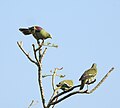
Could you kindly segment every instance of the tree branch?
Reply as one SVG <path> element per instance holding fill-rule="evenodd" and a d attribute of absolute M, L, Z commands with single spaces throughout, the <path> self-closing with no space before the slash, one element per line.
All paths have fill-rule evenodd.
<path fill-rule="evenodd" d="M 86 91 L 76 91 L 72 92 L 61 98 L 54 102 L 51 102 L 50 105 L 54 105 L 64 100 L 69 97 L 78 93 L 86 93 Z"/>
<path fill-rule="evenodd" d="M 54 100 L 57 101 L 59 99 L 57 98 Z M 53 108 L 55 107 L 55 103 L 52 107 Z M 57 95 L 59 93 L 57 90 Z"/>
<path fill-rule="evenodd" d="M 54 108 L 55 105 L 68 98 L 76 94 L 90 94 L 94 92 L 105 80 L 110 74 L 114 69 L 114 67 L 111 68 L 108 72 L 102 79 L 92 90 L 88 91 L 89 90 L 81 91 L 79 90 L 73 91 L 74 89 L 79 87 L 82 85 L 78 85 L 74 86 L 67 90 L 60 93 L 58 93 L 58 89 L 55 88 L 55 77 L 57 76 L 56 72 L 57 70 L 61 70 L 63 68 L 58 69 L 60 68 L 55 68 L 55 69 L 52 75 L 52 83 L 53 93 L 46 107 L 45 103 L 45 99 L 43 86 L 42 81 L 42 60 L 47 50 L 47 49 L 46 47 L 42 53 L 42 49 L 41 49 L 43 45 L 46 46 L 53 47 L 57 47 L 54 44 L 50 45 L 52 43 L 44 44 L 44 40 L 39 44 L 38 42 L 38 48 L 36 49 L 34 44 L 32 44 L 34 54 L 35 60 L 34 60 L 30 57 L 29 53 L 25 53 L 27 52 L 23 49 L 22 44 L 22 40 L 21 42 L 17 42 L 18 45 L 21 50 L 29 60 L 33 63 L 37 65 L 38 69 L 38 80 L 40 93 L 42 101 L 43 107 L 46 108 L 50 108 L 51 104 L 52 106 L 52 108 Z M 34 101 L 33 99 L 29 106 L 28 108 L 29 108 L 33 105 Z M 48 76 L 50 76 L 49 74 Z M 62 75 L 61 77 L 63 77 Z M 40 52 L 37 52 L 38 51 Z"/>
<path fill-rule="evenodd" d="M 45 74 L 41 76 L 43 77 L 41 78 L 49 77 L 50 76 L 51 78 L 52 74 Z M 64 78 L 66 76 L 61 74 L 56 74 L 57 77 Z"/>
<path fill-rule="evenodd" d="M 44 56 L 47 50 L 47 48 L 45 48 L 42 54 L 40 52 L 39 55 L 40 56 L 42 57 L 39 59 L 40 64 L 41 63 Z"/>
<path fill-rule="evenodd" d="M 50 103 L 55 94 L 56 95 L 56 92 L 58 94 L 58 89 L 55 89 L 55 78 L 57 76 L 61 77 L 62 79 L 63 75 L 58 75 L 56 73 L 59 70 L 62 70 L 63 69 L 63 67 L 62 68 L 55 68 L 52 75 L 52 88 L 53 88 L 53 93 L 48 103 L 48 106 Z M 54 100 L 56 99 L 56 102 L 58 98 L 56 98 Z M 53 105 L 52 108 L 56 105 Z M 52 72 L 51 70 L 50 72 Z M 49 107 L 46 107 L 49 108 Z M 62 76 L 62 77 L 61 76 Z"/>
<path fill-rule="evenodd" d="M 55 81 L 56 71 L 57 71 L 56 68 L 55 69 L 52 76 L 52 86 L 54 93 L 55 91 L 55 86 L 54 81 L 55 83 L 54 79 Z"/>
<path fill-rule="evenodd" d="M 43 39 L 41 43 L 37 42 L 39 47 L 37 49 L 36 47 L 36 52 L 41 49 L 44 43 L 44 41 Z"/>
<path fill-rule="evenodd" d="M 42 66 L 43 65 L 39 64 L 38 69 L 38 81 L 41 95 L 43 107 L 46 108 L 45 104 L 45 100 L 44 91 L 42 83 Z"/>
<path fill-rule="evenodd" d="M 44 42 L 43 46 L 53 47 L 58 48 L 58 45 L 54 44 L 52 44 L 49 42 L 45 43 Z"/>
<path fill-rule="evenodd" d="M 34 101 L 33 99 L 28 107 L 29 108 L 33 105 Z"/>
<path fill-rule="evenodd" d="M 87 92 L 87 94 L 89 94 L 95 91 L 105 80 L 110 74 L 114 69 L 114 67 L 112 67 L 109 71 L 103 78 L 91 91 Z"/>
<path fill-rule="evenodd" d="M 29 108 L 30 108 L 34 105 L 38 103 L 38 101 L 35 102 L 33 99 L 28 107 Z"/>
<path fill-rule="evenodd" d="M 38 56 L 39 56 L 39 60 L 38 60 L 38 63 L 39 65 L 38 65 L 38 83 L 39 83 L 40 93 L 41 95 L 43 107 L 46 108 L 46 105 L 45 105 L 45 96 L 44 96 L 44 89 L 43 89 L 43 85 L 42 85 L 42 58 L 43 58 L 43 56 L 45 55 L 45 50 L 43 54 L 41 54 L 41 51 L 42 50 L 41 47 L 42 47 L 42 45 L 44 43 L 44 41 L 42 41 L 41 45 L 38 44 L 38 45 L 41 46 L 39 47 L 40 49 L 39 49 L 39 55 Z M 36 52 L 37 50 L 34 49 L 34 52 Z M 36 54 L 36 53 L 33 53 Z M 36 56 L 36 55 L 35 55 Z M 36 57 L 35 58 L 36 58 Z"/>
<path fill-rule="evenodd" d="M 32 44 L 34 53 L 34 56 L 38 64 L 39 64 L 39 61 L 37 57 L 35 46 L 36 45 Z"/>
<path fill-rule="evenodd" d="M 22 42 L 17 42 L 17 43 L 19 47 L 22 51 L 27 57 L 30 61 L 38 66 L 38 81 L 40 89 L 41 96 L 42 100 L 43 107 L 46 108 L 45 103 L 45 99 L 43 87 L 42 82 L 42 66 L 41 62 L 39 62 L 43 57 L 46 51 L 46 49 L 42 55 L 40 51 L 41 51 L 42 44 L 45 42 L 43 41 L 39 46 L 39 48 L 35 49 L 35 45 L 33 44 L 32 43 L 34 55 L 36 61 L 32 60 L 30 56 L 29 57 L 29 53 L 28 55 L 22 47 Z M 37 57 L 37 52 L 39 49 L 39 61 Z M 33 102 L 32 100 L 32 102 L 31 105 Z M 43 56 L 40 56 L 41 55 Z"/>
<path fill-rule="evenodd" d="M 52 86 L 54 93 L 55 91 L 55 78 L 57 74 L 55 73 L 59 70 L 62 70 L 63 68 L 64 67 L 60 68 L 55 68 L 53 73 L 52 76 Z"/>
<path fill-rule="evenodd" d="M 31 58 L 29 54 L 28 55 L 24 49 L 23 50 L 22 44 L 22 40 L 21 42 L 17 42 L 17 43 L 19 47 L 29 60 L 33 63 L 37 65 L 39 64 Z"/>
<path fill-rule="evenodd" d="M 48 107 L 52 105 L 51 104 L 54 100 L 59 98 L 61 96 L 69 92 L 78 87 L 80 87 L 80 85 L 75 85 L 77 86 L 74 86 L 69 89 L 58 94 L 52 98 L 51 99 L 48 104 L 47 107 L 50 108 Z"/>
<path fill-rule="evenodd" d="M 53 97 L 49 103 L 53 102 L 55 99 L 71 91 L 76 88 L 80 87 L 82 85 L 78 85 L 74 86 L 67 90 L 60 93 Z M 95 82 L 96 80 L 96 79 L 90 83 L 88 84 L 91 84 Z M 84 91 L 85 94 L 87 92 L 85 91 Z M 82 93 L 83 93 L 83 92 L 82 92 Z"/>
<path fill-rule="evenodd" d="M 54 97 L 53 98 L 49 104 L 48 103 L 48 107 L 52 105 L 54 105 L 64 100 L 69 97 L 79 93 L 80 94 L 85 94 L 83 93 L 88 94 L 89 94 L 93 92 L 102 84 L 112 71 L 113 71 L 114 67 L 109 70 L 109 71 L 97 85 L 90 91 L 80 91 L 80 90 L 72 92 L 61 98 L 54 102 L 53 103 L 54 99 L 55 99 L 59 97 L 60 96 L 61 96 L 66 93 L 71 91 L 75 88 L 80 86 L 80 85 L 72 87 L 72 88 L 67 91 L 65 91 L 59 94 Z"/>

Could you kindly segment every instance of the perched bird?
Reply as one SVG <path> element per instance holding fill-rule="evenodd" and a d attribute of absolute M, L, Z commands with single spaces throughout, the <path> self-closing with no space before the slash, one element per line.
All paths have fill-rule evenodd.
<path fill-rule="evenodd" d="M 73 88 L 73 81 L 71 80 L 64 80 L 60 82 L 60 83 L 56 85 L 57 87 L 58 88 L 63 90 L 64 91 L 65 91 L 71 88 L 72 86 Z"/>
<path fill-rule="evenodd" d="M 81 90 L 84 88 L 85 84 L 87 84 L 87 91 L 88 89 L 88 85 L 93 83 L 97 80 L 95 79 L 97 72 L 97 68 L 95 62 L 90 69 L 86 70 L 80 78 L 79 81 L 81 81 L 80 91 Z"/>
<path fill-rule="evenodd" d="M 33 36 L 37 41 L 39 44 L 39 39 L 43 40 L 43 41 L 48 38 L 52 38 L 52 36 L 42 28 L 38 26 L 32 26 L 34 27 L 22 28 L 18 29 L 25 35 L 29 35 L 32 34 Z"/>

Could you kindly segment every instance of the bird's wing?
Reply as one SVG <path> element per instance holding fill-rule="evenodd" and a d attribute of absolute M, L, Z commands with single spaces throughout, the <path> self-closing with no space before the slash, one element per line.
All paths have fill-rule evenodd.
<path fill-rule="evenodd" d="M 39 32 L 44 36 L 45 39 L 46 37 L 47 36 L 50 34 L 43 29 Z"/>
<path fill-rule="evenodd" d="M 84 72 L 84 73 L 79 80 L 83 80 L 88 79 L 92 77 L 95 77 L 97 72 L 96 69 L 88 69 L 88 70 Z"/>
<path fill-rule="evenodd" d="M 63 85 L 63 87 L 68 88 L 72 87 L 67 83 L 65 82 Z"/>
<path fill-rule="evenodd" d="M 25 35 L 28 35 L 32 33 L 28 30 L 30 29 L 23 28 L 18 29 Z"/>
<path fill-rule="evenodd" d="M 69 87 L 73 86 L 73 81 L 71 80 L 64 80 L 60 82 L 59 85 L 63 86 L 63 85 L 67 87 Z"/>

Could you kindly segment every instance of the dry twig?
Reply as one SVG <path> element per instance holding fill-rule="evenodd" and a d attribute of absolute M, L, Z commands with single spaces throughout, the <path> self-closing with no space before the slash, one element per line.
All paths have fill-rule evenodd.
<path fill-rule="evenodd" d="M 28 55 L 24 49 L 23 50 L 22 44 L 22 40 L 21 42 L 17 42 L 17 43 L 19 47 L 29 60 L 33 63 L 37 65 L 39 64 L 31 58 L 28 52 Z"/>
<path fill-rule="evenodd" d="M 42 102 L 44 108 L 50 108 L 51 105 L 52 107 L 53 108 L 54 108 L 55 105 L 71 96 L 75 95 L 76 94 L 90 94 L 94 92 L 105 80 L 114 69 L 114 67 L 109 70 L 109 71 L 102 79 L 92 90 L 89 91 L 85 90 L 87 91 L 83 91 L 77 90 L 72 92 L 73 89 L 74 91 L 74 89 L 79 87 L 82 85 L 77 85 L 72 87 L 68 90 L 64 91 L 60 93 L 57 92 L 59 91 L 55 89 L 55 77 L 57 76 L 56 72 L 58 71 L 56 70 L 60 70 L 63 68 L 58 69 L 60 68 L 55 68 L 55 69 L 52 75 L 52 82 L 53 94 L 50 99 L 46 107 L 45 102 L 45 100 L 44 91 L 42 83 L 42 60 L 47 50 L 47 48 L 45 48 L 42 54 L 42 49 L 41 49 L 44 44 L 44 41 L 42 41 L 41 44 L 38 44 L 38 48 L 36 49 L 34 44 L 32 44 L 33 48 L 33 49 L 35 60 L 34 60 L 30 57 L 29 53 L 25 53 L 27 52 L 23 49 L 22 44 L 22 42 L 17 42 L 17 43 L 19 47 L 28 59 L 33 63 L 37 65 L 38 69 L 38 80 L 40 91 Z M 32 101 L 28 108 L 30 108 L 32 105 L 34 101 Z M 38 57 L 37 59 L 37 51 L 39 51 L 38 54 L 39 59 Z M 50 76 L 49 74 L 48 76 Z"/>
<path fill-rule="evenodd" d="M 43 89 L 43 85 L 42 85 L 42 63 L 38 61 L 42 61 L 43 57 L 44 57 L 46 51 L 45 50 L 43 54 L 41 54 L 40 50 L 41 50 L 42 44 L 44 43 L 42 42 L 41 45 L 39 45 L 39 49 L 36 50 L 35 45 L 34 44 L 31 45 L 33 46 L 33 52 L 34 52 L 34 56 L 36 61 L 32 60 L 31 57 L 29 56 L 29 54 L 26 53 L 26 51 L 22 48 L 22 44 L 21 44 L 22 42 L 17 42 L 18 46 L 19 46 L 19 48 L 22 50 L 23 53 L 25 54 L 27 57 L 32 63 L 36 64 L 38 68 L 38 83 L 39 83 L 39 87 L 40 87 L 40 94 L 41 94 L 42 102 L 44 108 L 46 108 L 46 106 L 45 106 L 45 96 L 44 96 L 44 89 Z M 39 50 L 39 60 L 38 60 L 38 58 L 37 58 L 37 50 Z M 42 56 L 41 56 L 42 55 Z"/>
<path fill-rule="evenodd" d="M 62 92 L 59 94 L 53 97 L 51 101 L 49 102 L 48 107 L 48 108 L 52 105 L 54 105 L 64 100 L 69 97 L 79 93 L 80 94 L 89 94 L 93 92 L 102 84 L 112 71 L 113 71 L 114 67 L 109 70 L 109 71 L 103 78 L 92 90 L 88 91 L 82 91 L 78 90 L 70 93 L 66 95 L 54 102 L 55 99 L 58 98 L 63 95 L 71 91 L 75 88 L 80 87 L 80 85 L 75 86 L 70 89 L 66 91 Z"/>

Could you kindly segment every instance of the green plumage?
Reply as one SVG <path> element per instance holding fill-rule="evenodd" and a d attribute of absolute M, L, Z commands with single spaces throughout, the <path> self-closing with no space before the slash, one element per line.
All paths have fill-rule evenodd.
<path fill-rule="evenodd" d="M 29 35 L 32 34 L 34 38 L 38 41 L 40 40 L 38 39 L 44 40 L 48 38 L 52 38 L 52 36 L 42 28 L 38 26 L 34 26 L 32 27 L 26 28 L 22 28 L 18 29 L 25 35 Z"/>
<path fill-rule="evenodd" d="M 58 84 L 56 86 L 64 91 L 70 89 L 73 85 L 73 81 L 71 80 L 64 80 L 62 81 Z"/>
<path fill-rule="evenodd" d="M 85 84 L 89 84 L 95 81 L 93 80 L 96 80 L 95 77 L 97 73 L 97 70 L 95 62 L 90 69 L 86 70 L 80 78 L 79 81 L 81 81 L 81 85 L 80 90 L 82 90 L 84 88 Z"/>

